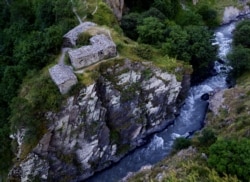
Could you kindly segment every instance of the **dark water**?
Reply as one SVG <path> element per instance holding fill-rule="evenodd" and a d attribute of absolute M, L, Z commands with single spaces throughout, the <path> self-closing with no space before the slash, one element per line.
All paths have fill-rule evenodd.
<path fill-rule="evenodd" d="M 217 61 L 215 61 L 215 66 L 214 68 L 218 74 L 191 88 L 183 106 L 182 107 L 179 115 L 174 122 L 174 124 L 163 131 L 154 135 L 151 140 L 148 144 L 142 147 L 137 149 L 133 152 L 124 158 L 118 163 L 110 168 L 102 172 L 96 174 L 92 177 L 85 181 L 92 182 L 114 182 L 118 181 L 124 177 L 130 172 L 135 172 L 139 170 L 142 166 L 155 164 L 164 158 L 170 153 L 174 140 L 179 137 L 186 137 L 195 131 L 199 130 L 203 127 L 203 123 L 205 115 L 207 110 L 208 102 L 201 99 L 201 96 L 206 93 L 214 93 L 227 88 L 226 78 L 228 73 L 231 69 L 231 67 Z M 235 26 L 235 23 L 231 23 L 220 27 L 215 31 L 215 37 L 214 44 L 217 44 L 219 46 L 219 50 L 218 57 L 226 63 L 227 62 L 226 55 L 230 51 L 232 39 L 232 32 Z"/>

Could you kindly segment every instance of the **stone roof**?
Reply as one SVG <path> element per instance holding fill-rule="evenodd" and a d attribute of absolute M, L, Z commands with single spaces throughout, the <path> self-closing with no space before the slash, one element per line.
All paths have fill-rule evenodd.
<path fill-rule="evenodd" d="M 58 64 L 49 69 L 49 72 L 53 81 L 57 84 L 55 85 L 59 85 L 67 81 L 72 79 L 76 79 L 76 77 L 71 68 L 71 67 L 64 65 L 60 65 Z"/>
<path fill-rule="evenodd" d="M 88 29 L 94 26 L 96 26 L 96 24 L 92 22 L 86 22 L 82 23 L 71 30 L 63 36 L 64 40 L 64 46 L 68 46 L 71 47 L 76 45 L 76 41 L 79 35 Z"/>

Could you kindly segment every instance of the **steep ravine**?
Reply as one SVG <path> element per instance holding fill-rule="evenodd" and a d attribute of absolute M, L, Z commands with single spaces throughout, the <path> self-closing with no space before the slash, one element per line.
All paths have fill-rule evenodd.
<path fill-rule="evenodd" d="M 232 68 L 228 64 L 227 55 L 231 49 L 232 37 L 232 33 L 235 27 L 236 22 L 232 22 L 217 28 L 215 32 L 215 40 L 213 44 L 217 44 L 219 46 L 218 61 L 215 61 L 214 70 L 215 74 L 201 83 L 190 88 L 188 96 L 185 101 L 185 103 L 182 107 L 178 116 L 170 127 L 163 131 L 154 135 L 149 143 L 133 152 L 111 168 L 97 174 L 86 181 L 91 182 L 107 181 L 114 182 L 119 181 L 127 175 L 129 176 L 134 173 L 142 169 L 150 171 L 153 165 L 165 158 L 171 151 L 174 140 L 179 137 L 188 137 L 196 131 L 200 130 L 204 125 L 204 121 L 209 101 L 209 97 L 215 97 L 210 101 L 213 101 L 210 108 L 213 107 L 212 111 L 219 105 L 214 106 L 214 101 L 218 95 L 224 92 L 230 84 L 228 82 L 228 74 Z M 161 172 L 160 176 L 164 176 Z"/>

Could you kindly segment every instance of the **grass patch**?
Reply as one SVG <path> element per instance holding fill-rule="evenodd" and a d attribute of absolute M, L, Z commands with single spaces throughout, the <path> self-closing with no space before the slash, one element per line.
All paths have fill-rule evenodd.
<path fill-rule="evenodd" d="M 112 11 L 108 6 L 107 4 L 100 0 L 98 2 L 98 7 L 95 13 L 93 14 L 92 15 L 92 21 L 100 25 L 105 25 L 111 27 L 118 24 L 118 23 Z"/>

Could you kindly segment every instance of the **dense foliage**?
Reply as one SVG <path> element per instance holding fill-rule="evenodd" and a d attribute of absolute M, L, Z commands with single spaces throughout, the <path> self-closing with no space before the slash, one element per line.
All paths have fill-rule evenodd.
<path fill-rule="evenodd" d="M 234 76 L 238 76 L 237 77 L 241 75 L 246 71 L 250 70 L 250 39 L 249 41 L 250 33 L 250 20 L 244 20 L 237 25 L 233 36 L 233 49 L 230 55 L 228 56 L 231 61 L 231 65 L 234 67 L 233 72 Z"/>
<path fill-rule="evenodd" d="M 39 107 L 49 100 L 48 94 L 43 96 L 39 95 L 34 96 L 39 100 L 40 98 L 42 101 L 35 103 L 29 103 L 25 98 L 15 98 L 12 103 L 12 98 L 16 97 L 24 77 L 32 70 L 36 72 L 52 61 L 59 52 L 62 41 L 62 35 L 70 28 L 76 25 L 76 21 L 72 12 L 72 6 L 70 1 L 66 0 L 25 0 L 15 0 L 9 1 L 0 1 L 0 7 L 1 11 L 0 16 L 0 138 L 0 162 L 1 160 L 0 171 L 2 172 L 7 170 L 11 160 L 11 153 L 10 140 L 9 136 L 10 132 L 9 125 L 13 126 L 24 125 L 31 121 L 39 124 L 39 117 L 43 116 L 42 112 Z M 48 91 L 49 87 L 46 87 L 47 83 L 43 82 L 39 83 L 43 85 L 38 86 L 39 90 L 42 87 L 44 92 L 51 92 L 52 88 Z M 20 120 L 21 122 L 8 123 L 14 121 Z M 10 104 L 12 108 L 12 112 L 10 112 Z M 16 117 L 18 113 L 21 117 Z M 8 118 L 12 118 L 10 122 Z M 24 103 L 21 105 L 18 103 Z"/>
<path fill-rule="evenodd" d="M 241 140 L 229 139 L 219 140 L 210 147 L 209 150 L 210 156 L 209 154 L 208 164 L 222 174 L 225 173 L 230 174 L 237 175 L 238 178 L 243 180 L 244 181 L 248 181 L 250 178 L 250 143 L 249 139 L 242 138 Z"/>
<path fill-rule="evenodd" d="M 198 82 L 210 75 L 209 71 L 212 66 L 216 56 L 217 48 L 211 44 L 211 42 L 213 35 L 207 26 L 212 27 L 216 25 L 217 15 L 216 11 L 209 7 L 204 5 L 194 11 L 181 9 L 179 1 L 165 0 L 154 0 L 152 7 L 143 11 L 144 12 L 133 11 L 125 15 L 121 22 L 121 26 L 127 36 L 142 43 L 150 44 L 162 50 L 165 54 L 183 61 L 189 62 L 193 67 L 194 72 L 193 77 L 193 82 Z"/>

